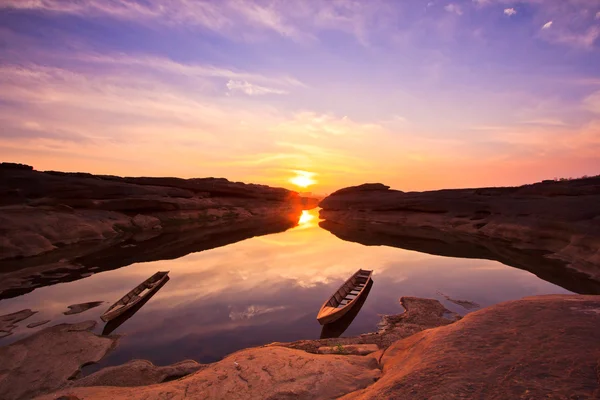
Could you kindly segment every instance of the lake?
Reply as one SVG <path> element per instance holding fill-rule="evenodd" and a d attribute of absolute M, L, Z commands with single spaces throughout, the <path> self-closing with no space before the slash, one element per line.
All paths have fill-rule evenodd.
<path fill-rule="evenodd" d="M 101 333 L 104 325 L 99 317 L 110 305 L 158 270 L 169 270 L 171 279 L 134 315 L 113 332 L 122 336 L 117 347 L 97 365 L 87 368 L 87 372 L 109 365 L 117 365 L 136 358 L 147 359 L 158 365 L 164 365 L 190 358 L 203 363 L 213 362 L 239 349 L 279 341 L 320 338 L 321 328 L 315 317 L 323 302 L 358 268 L 372 269 L 374 283 L 361 311 L 342 336 L 352 336 L 376 330 L 381 315 L 404 312 L 398 301 L 401 296 L 415 296 L 439 299 L 448 309 L 463 315 L 470 311 L 444 298 L 473 301 L 482 307 L 531 295 L 571 293 L 565 289 L 547 282 L 528 272 L 488 260 L 443 257 L 384 246 L 368 246 L 342 240 L 318 226 L 318 209 L 303 212 L 298 226 L 285 232 L 252 238 L 222 247 L 187 255 L 178 259 L 134 264 L 115 270 L 102 272 L 80 280 L 43 287 L 21 296 L 0 301 L 0 315 L 29 308 L 39 313 L 20 323 L 12 335 L 0 340 L 0 345 L 9 344 L 46 327 L 60 323 L 73 323 L 93 319 L 99 321 L 95 332 Z M 105 301 L 102 305 L 79 314 L 64 316 L 68 305 L 91 301 Z M 26 324 L 50 318 L 50 323 L 34 329 L 27 328 Z"/>

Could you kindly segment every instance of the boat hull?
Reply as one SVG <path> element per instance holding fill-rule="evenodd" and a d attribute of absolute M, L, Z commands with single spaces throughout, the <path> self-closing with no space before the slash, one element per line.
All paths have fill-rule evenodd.
<path fill-rule="evenodd" d="M 163 285 L 169 278 L 167 273 L 158 280 L 151 289 L 150 289 L 140 297 L 133 301 L 117 309 L 110 311 L 106 312 L 100 317 L 104 322 L 108 322 L 120 316 L 136 306 L 147 299 L 148 297 L 153 295 L 156 291 L 160 289 Z"/>
<path fill-rule="evenodd" d="M 366 271 L 362 269 L 358 271 L 338 289 L 330 299 L 324 303 L 319 312 L 317 318 L 318 322 L 322 325 L 330 324 L 338 320 L 352 310 L 354 306 L 359 303 L 360 299 L 365 295 L 365 288 L 369 286 L 372 281 L 371 279 L 372 271 Z M 336 295 L 346 287 L 346 296 L 353 290 L 347 288 L 351 287 L 347 284 L 354 279 L 364 279 L 360 292 L 350 301 L 342 307 L 338 307 L 341 300 L 336 304 L 332 304 Z M 357 288 L 356 283 L 352 287 Z M 365 273 L 368 273 L 368 276 L 364 275 Z"/>

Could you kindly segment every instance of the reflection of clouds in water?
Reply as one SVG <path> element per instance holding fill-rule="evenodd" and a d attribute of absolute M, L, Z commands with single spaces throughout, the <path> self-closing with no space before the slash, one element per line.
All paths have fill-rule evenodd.
<path fill-rule="evenodd" d="M 219 357 L 242 346 L 252 346 L 274 341 L 290 341 L 319 336 L 320 327 L 314 318 L 323 301 L 358 268 L 373 269 L 376 284 L 366 304 L 348 332 L 358 334 L 373 330 L 379 318 L 376 314 L 401 312 L 397 298 L 404 295 L 434 297 L 437 289 L 454 298 L 471 300 L 483 305 L 538 293 L 564 292 L 526 272 L 506 267 L 494 261 L 442 257 L 384 246 L 369 246 L 343 241 L 317 226 L 317 210 L 311 210 L 315 224 L 307 227 L 297 227 L 282 233 L 253 238 L 219 248 L 191 254 L 178 259 L 135 264 L 115 270 L 103 272 L 82 280 L 42 288 L 21 297 L 0 302 L 0 315 L 28 308 L 40 311 L 40 319 L 52 319 L 52 323 L 74 322 L 97 318 L 104 309 L 100 307 L 79 315 L 68 317 L 62 315 L 67 305 L 88 301 L 103 300 L 112 303 L 158 270 L 170 270 L 171 280 L 133 317 L 116 332 L 132 338 L 129 342 L 124 341 L 115 352 L 115 363 L 127 362 L 132 357 L 150 358 L 160 363 L 172 363 L 209 350 Z M 23 327 L 19 330 L 23 335 L 36 332 Z"/>
<path fill-rule="evenodd" d="M 261 315 L 269 313 L 286 309 L 286 306 L 280 306 L 272 307 L 256 305 L 250 305 L 245 309 L 241 311 L 236 311 L 232 310 L 229 314 L 229 318 L 233 321 L 239 320 L 248 319 Z"/>

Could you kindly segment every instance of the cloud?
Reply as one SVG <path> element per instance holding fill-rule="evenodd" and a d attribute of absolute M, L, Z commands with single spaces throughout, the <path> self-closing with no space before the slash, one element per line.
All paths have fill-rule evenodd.
<path fill-rule="evenodd" d="M 461 7 L 461 6 L 458 5 L 453 3 L 447 4 L 444 8 L 447 12 L 454 13 L 458 15 L 463 15 L 463 11 Z"/>
<path fill-rule="evenodd" d="M 584 99 L 583 104 L 584 108 L 596 114 L 600 114 L 600 91 L 596 91 Z"/>
<path fill-rule="evenodd" d="M 541 29 L 548 29 L 553 25 L 553 21 L 548 21 L 550 22 L 545 23 L 542 27 Z"/>
<path fill-rule="evenodd" d="M 230 93 L 231 92 L 241 92 L 247 95 L 251 96 L 273 94 L 285 94 L 289 93 L 283 90 L 265 87 L 249 83 L 250 82 L 245 81 L 229 80 L 226 85 Z"/>
<path fill-rule="evenodd" d="M 595 16 L 595 20 L 596 19 L 600 20 L 600 11 L 598 11 Z"/>
<path fill-rule="evenodd" d="M 504 14 L 508 16 L 512 16 L 518 13 L 517 12 L 514 8 L 507 8 L 505 9 L 504 10 Z"/>
<path fill-rule="evenodd" d="M 196 78 L 200 77 L 211 78 L 219 78 L 237 80 L 248 80 L 255 81 L 272 85 L 279 85 L 289 87 L 304 87 L 305 85 L 295 78 L 288 76 L 266 75 L 245 71 L 241 71 L 207 64 L 189 63 L 183 63 L 174 61 L 165 57 L 149 56 L 147 55 L 99 54 L 84 53 L 75 55 L 61 54 L 62 58 L 99 65 L 118 67 L 141 68 L 147 70 L 154 70 L 159 72 L 183 76 L 187 78 Z"/>
<path fill-rule="evenodd" d="M 582 33 L 574 33 L 566 31 L 562 31 L 556 32 L 552 39 L 557 43 L 561 43 L 569 45 L 580 48 L 591 49 L 594 45 L 597 40 L 600 36 L 600 27 L 594 26 L 588 29 Z"/>
<path fill-rule="evenodd" d="M 175 28 L 180 27 L 206 29 L 234 40 L 250 42 L 262 40 L 270 33 L 298 42 L 308 43 L 316 40 L 316 34 L 320 31 L 338 30 L 353 35 L 360 44 L 368 44 L 369 34 L 394 25 L 394 15 L 400 12 L 398 4 L 391 4 L 384 0 L 373 0 L 368 2 L 317 0 L 306 2 L 299 1 L 223 0 L 216 2 L 205 0 L 171 0 L 167 2 L 160 0 L 129 1 L 84 0 L 0 0 L 0 9 L 15 9 L 23 11 L 45 11 L 55 14 L 65 14 L 87 17 L 105 16 L 116 19 L 154 26 L 158 24 Z"/>

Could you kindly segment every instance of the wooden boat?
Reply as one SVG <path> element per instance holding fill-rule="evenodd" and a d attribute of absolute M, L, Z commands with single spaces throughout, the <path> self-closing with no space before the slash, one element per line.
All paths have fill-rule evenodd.
<path fill-rule="evenodd" d="M 111 306 L 101 317 L 103 321 L 107 322 L 119 316 L 143 301 L 144 299 L 152 294 L 162 286 L 161 284 L 168 279 L 168 275 L 169 271 L 159 271 L 136 287 Z"/>
<path fill-rule="evenodd" d="M 364 293 L 367 286 L 371 280 L 372 271 L 359 269 L 356 273 L 351 276 L 322 306 L 317 316 L 317 319 L 321 325 L 327 324 L 336 321 L 350 311 L 357 303 Z"/>
<path fill-rule="evenodd" d="M 373 280 L 370 280 L 368 284 L 366 285 L 363 293 L 357 300 L 356 304 L 352 307 L 350 311 L 334 322 L 323 325 L 321 331 L 320 339 L 338 338 L 347 330 L 357 316 L 366 300 L 373 285 Z"/>
<path fill-rule="evenodd" d="M 140 301 L 132 307 L 127 310 L 113 319 L 107 322 L 104 327 L 102 333 L 103 337 L 109 335 L 137 313 L 165 284 L 169 281 L 169 277 L 166 275 L 166 279 L 162 280 L 156 287 L 154 291 L 150 292 Z"/>

